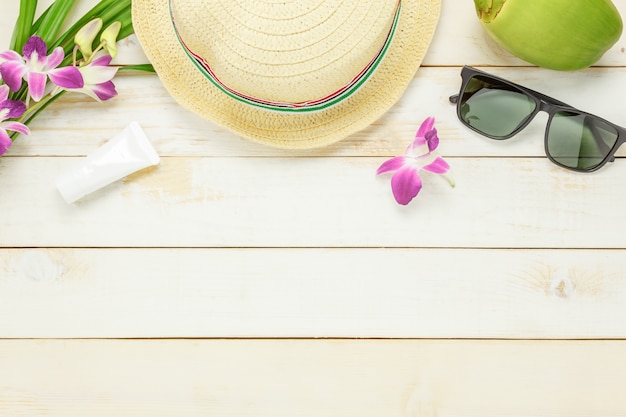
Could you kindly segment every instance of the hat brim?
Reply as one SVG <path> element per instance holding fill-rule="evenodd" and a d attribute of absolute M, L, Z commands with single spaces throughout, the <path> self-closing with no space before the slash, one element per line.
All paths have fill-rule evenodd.
<path fill-rule="evenodd" d="M 170 19 L 168 0 L 133 0 L 132 11 L 134 29 L 145 53 L 168 91 L 178 103 L 204 118 L 247 138 L 271 146 L 290 149 L 304 149 L 329 145 L 365 128 L 374 122 L 390 109 L 400 98 L 413 78 L 423 59 L 432 40 L 439 18 L 441 0 L 403 0 L 397 29 L 391 44 L 382 61 L 364 85 L 346 99 L 326 109 L 303 113 L 283 113 L 255 107 L 230 97 L 208 80 L 197 68 L 180 45 Z"/>

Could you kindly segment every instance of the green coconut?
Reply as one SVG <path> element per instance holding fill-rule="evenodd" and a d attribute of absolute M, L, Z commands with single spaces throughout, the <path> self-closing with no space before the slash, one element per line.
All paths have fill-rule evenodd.
<path fill-rule="evenodd" d="M 501 46 L 515 56 L 535 65 L 556 70 L 575 70 L 589 67 L 598 61 L 606 51 L 619 40 L 623 27 L 621 16 L 611 0 L 474 0 L 478 17 L 485 31 Z"/>

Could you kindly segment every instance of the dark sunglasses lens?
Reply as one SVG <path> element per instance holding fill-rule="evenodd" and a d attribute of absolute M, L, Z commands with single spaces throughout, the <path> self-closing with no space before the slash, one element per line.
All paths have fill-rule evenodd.
<path fill-rule="evenodd" d="M 570 111 L 559 111 L 552 116 L 547 129 L 547 152 L 555 162 L 569 168 L 586 171 L 595 169 L 605 160 L 616 143 L 618 138 L 618 132 L 611 126 L 594 116 Z"/>
<path fill-rule="evenodd" d="M 534 113 L 537 103 L 521 90 L 492 78 L 476 75 L 470 79 L 461 95 L 459 102 L 459 116 L 464 123 L 481 133 L 497 139 L 509 136 L 517 130 Z"/>

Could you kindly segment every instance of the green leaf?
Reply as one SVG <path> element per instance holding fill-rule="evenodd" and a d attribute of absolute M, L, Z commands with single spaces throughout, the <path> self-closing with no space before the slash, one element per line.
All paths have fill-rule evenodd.
<path fill-rule="evenodd" d="M 21 0 L 19 14 L 14 29 L 10 45 L 10 49 L 20 53 L 28 39 L 32 34 L 32 28 L 37 5 L 37 0 Z"/>
<path fill-rule="evenodd" d="M 36 33 L 39 28 L 44 20 L 46 19 L 46 17 L 50 10 L 52 5 L 51 5 L 43 12 L 33 24 L 32 29 L 32 33 Z"/>
<path fill-rule="evenodd" d="M 46 11 L 42 19 L 35 23 L 38 25 L 36 34 L 41 38 L 49 45 L 55 40 L 66 18 L 74 4 L 74 0 L 56 0 Z"/>
<path fill-rule="evenodd" d="M 140 71 L 154 73 L 156 72 L 154 68 L 151 64 L 137 64 L 135 65 L 124 65 L 119 67 L 120 72 L 121 71 Z"/>

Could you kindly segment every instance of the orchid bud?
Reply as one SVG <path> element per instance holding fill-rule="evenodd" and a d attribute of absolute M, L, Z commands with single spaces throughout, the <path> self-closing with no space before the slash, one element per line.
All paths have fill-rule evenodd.
<path fill-rule="evenodd" d="M 113 58 L 117 55 L 117 37 L 120 31 L 121 27 L 121 22 L 115 21 L 104 30 L 101 35 L 100 39 L 103 45 L 103 48 L 107 51 L 109 55 Z"/>
<path fill-rule="evenodd" d="M 556 70 L 575 70 L 588 67 L 597 62 L 607 50 L 619 40 L 623 27 L 622 20 L 618 11 L 611 0 L 587 0 L 583 1 L 559 0 L 474 0 L 476 11 L 481 24 L 488 34 L 502 47 L 517 57 L 535 65 Z"/>
<path fill-rule="evenodd" d="M 76 34 L 74 40 L 75 43 L 78 47 L 83 56 L 87 59 L 91 57 L 93 53 L 92 46 L 95 39 L 97 35 L 101 29 L 103 24 L 102 19 L 98 18 L 95 18 L 88 23 L 79 30 Z"/>

